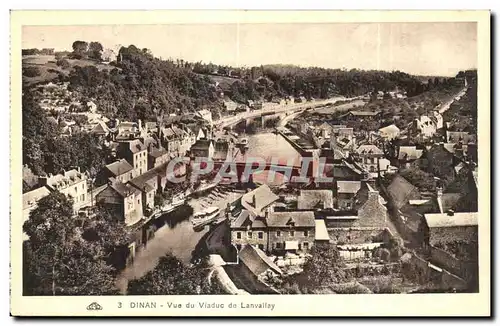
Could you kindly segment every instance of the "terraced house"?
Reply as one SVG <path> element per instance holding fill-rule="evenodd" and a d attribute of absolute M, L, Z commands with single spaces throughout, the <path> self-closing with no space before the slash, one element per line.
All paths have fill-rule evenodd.
<path fill-rule="evenodd" d="M 276 196 L 266 184 L 246 194 L 241 199 L 242 208 L 236 218 L 232 220 L 230 227 L 232 245 L 240 250 L 246 245 L 251 245 L 269 253 L 302 252 L 307 251 L 313 246 L 315 238 L 315 219 L 313 211 L 274 211 L 273 206 L 280 197 Z"/>

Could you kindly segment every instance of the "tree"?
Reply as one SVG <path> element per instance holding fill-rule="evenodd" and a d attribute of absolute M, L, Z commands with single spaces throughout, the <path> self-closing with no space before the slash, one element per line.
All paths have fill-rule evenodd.
<path fill-rule="evenodd" d="M 130 281 L 128 285 L 128 294 L 133 295 L 179 295 L 202 294 L 225 294 L 217 282 L 208 279 L 208 275 L 207 270 L 203 269 L 198 266 L 188 267 L 172 255 L 168 254 L 165 257 L 161 257 L 155 269 L 138 279 Z"/>
<path fill-rule="evenodd" d="M 84 58 L 87 54 L 89 46 L 87 42 L 83 41 L 75 41 L 72 45 L 73 53 L 72 53 L 74 57 L 79 59 Z"/>
<path fill-rule="evenodd" d="M 95 60 L 100 61 L 102 61 L 103 46 L 98 42 L 90 42 L 90 44 L 88 46 L 88 57 Z"/>
<path fill-rule="evenodd" d="M 303 267 L 303 272 L 297 281 L 307 287 L 315 287 L 344 282 L 350 277 L 343 269 L 344 264 L 336 247 L 329 244 L 316 244 L 310 252 L 311 256 L 307 260 Z"/>
<path fill-rule="evenodd" d="M 23 229 L 29 238 L 24 245 L 23 259 L 24 275 L 24 295 L 94 295 L 117 294 L 117 290 L 114 285 L 115 281 L 116 270 L 106 262 L 109 248 L 103 245 L 103 241 L 109 243 L 111 236 L 102 234 L 99 241 L 95 239 L 86 239 L 81 235 L 87 233 L 93 227 L 82 227 L 73 215 L 73 203 L 71 199 L 56 191 L 41 199 L 35 209 L 31 212 L 30 217 L 23 225 Z M 100 228 L 93 226 L 94 229 L 103 229 L 107 223 L 99 223 Z"/>

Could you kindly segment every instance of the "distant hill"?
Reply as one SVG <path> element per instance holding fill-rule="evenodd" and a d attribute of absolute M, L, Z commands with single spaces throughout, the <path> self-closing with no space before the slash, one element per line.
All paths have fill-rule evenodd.
<path fill-rule="evenodd" d="M 22 58 L 23 80 L 23 85 L 27 86 L 42 83 L 54 82 L 69 76 L 74 67 L 94 66 L 100 70 L 110 70 L 116 67 L 114 67 L 109 65 L 96 62 L 96 61 L 84 59 L 71 59 L 63 58 L 69 65 L 58 65 L 57 60 L 55 55 L 23 55 Z M 32 74 L 25 73 L 30 70 Z"/>

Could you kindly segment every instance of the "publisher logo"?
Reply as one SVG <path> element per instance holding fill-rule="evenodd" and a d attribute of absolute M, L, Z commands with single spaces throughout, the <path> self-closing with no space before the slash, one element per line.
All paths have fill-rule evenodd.
<path fill-rule="evenodd" d="M 95 302 L 91 303 L 91 304 L 87 306 L 87 310 L 101 310 L 103 309 L 101 305 L 100 305 L 96 302 Z"/>

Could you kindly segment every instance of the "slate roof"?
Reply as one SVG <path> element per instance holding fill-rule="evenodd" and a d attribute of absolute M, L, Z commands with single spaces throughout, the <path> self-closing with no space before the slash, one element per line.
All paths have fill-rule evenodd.
<path fill-rule="evenodd" d="M 123 197 L 127 197 L 131 195 L 132 194 L 140 194 L 140 191 L 132 186 L 131 185 L 122 183 L 118 181 L 116 181 L 112 183 L 108 186 L 110 187 L 116 191 L 119 195 Z"/>
<path fill-rule="evenodd" d="M 384 154 L 383 151 L 376 146 L 371 144 L 365 144 L 367 145 L 363 145 L 359 146 L 356 150 L 356 153 L 361 154 L 377 154 L 382 155 Z"/>
<path fill-rule="evenodd" d="M 191 150 L 207 150 L 212 142 L 211 140 L 201 139 L 200 139 L 196 141 L 196 143 L 191 146 Z"/>
<path fill-rule="evenodd" d="M 134 139 L 134 140 L 120 142 L 120 147 L 128 148 L 133 154 L 143 151 L 147 149 L 145 145 L 138 139 Z"/>
<path fill-rule="evenodd" d="M 391 125 L 384 127 L 381 128 L 380 127 L 379 132 L 388 133 L 396 133 L 400 132 L 400 130 L 396 125 L 392 124 Z"/>
<path fill-rule="evenodd" d="M 312 209 L 322 209 L 333 208 L 333 192 L 330 190 L 301 190 L 300 194 L 297 200 L 297 206 L 299 210 Z"/>
<path fill-rule="evenodd" d="M 158 175 L 157 171 L 155 169 L 151 169 L 129 181 L 129 183 L 142 190 L 146 185 L 148 183 L 154 182 Z"/>
<path fill-rule="evenodd" d="M 398 157 L 399 160 L 415 160 L 421 157 L 423 153 L 423 150 L 415 148 L 417 147 L 415 146 L 399 146 L 399 150 Z"/>
<path fill-rule="evenodd" d="M 411 199 L 419 199 L 420 195 L 417 187 L 414 186 L 408 181 L 400 175 L 396 175 L 391 182 L 387 189 L 388 192 L 392 199 L 394 204 L 398 209 L 402 207 Z"/>
<path fill-rule="evenodd" d="M 253 229 L 261 228 L 265 228 L 267 226 L 265 222 L 262 218 L 256 217 L 251 215 L 249 211 L 243 209 L 235 220 L 233 220 L 231 224 L 231 228 L 245 228 L 249 226 Z"/>
<path fill-rule="evenodd" d="M 251 245 L 245 245 L 238 254 L 240 260 L 255 276 L 259 276 L 263 273 L 270 269 L 274 272 L 278 274 L 282 274 L 281 269 L 263 252 L 259 249 L 254 247 Z"/>
<path fill-rule="evenodd" d="M 361 182 L 359 181 L 337 181 L 337 193 L 343 193 L 356 194 L 361 188 Z"/>
<path fill-rule="evenodd" d="M 30 191 L 23 194 L 23 209 L 33 205 L 39 200 L 44 197 L 48 196 L 50 193 L 49 189 L 47 187 L 43 186 Z"/>
<path fill-rule="evenodd" d="M 131 171 L 133 170 L 133 167 L 124 159 L 119 160 L 119 161 L 106 165 L 106 167 L 114 176 L 118 176 Z"/>
<path fill-rule="evenodd" d="M 271 191 L 268 185 L 261 185 L 261 186 L 243 195 L 241 199 L 241 202 L 244 208 L 251 212 L 254 215 L 258 216 L 262 216 L 264 209 L 279 199 L 279 197 Z"/>
<path fill-rule="evenodd" d="M 162 156 L 168 154 L 168 152 L 165 148 L 161 147 L 160 148 L 156 147 L 152 147 L 149 153 L 149 155 L 155 158 L 161 157 Z"/>
<path fill-rule="evenodd" d="M 425 214 L 424 217 L 428 227 L 430 228 L 449 227 L 472 226 L 478 226 L 478 212 L 466 212 L 464 213 L 454 213 L 453 215 L 449 215 L 445 213 L 431 214 Z"/>
<path fill-rule="evenodd" d="M 310 211 L 292 211 L 288 212 L 273 212 L 269 213 L 266 220 L 269 227 L 285 227 L 289 226 L 291 222 L 295 222 L 295 227 L 315 227 L 315 217 L 314 212 Z"/>

